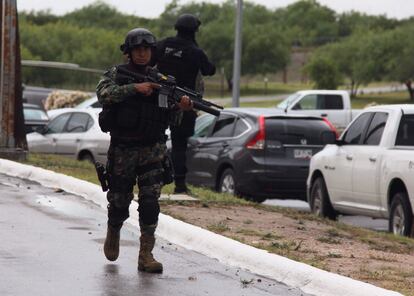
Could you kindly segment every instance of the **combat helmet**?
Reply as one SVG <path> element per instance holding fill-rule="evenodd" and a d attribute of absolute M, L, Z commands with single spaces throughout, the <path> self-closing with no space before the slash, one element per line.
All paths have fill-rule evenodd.
<path fill-rule="evenodd" d="M 174 27 L 177 31 L 183 31 L 196 32 L 201 24 L 201 21 L 195 16 L 191 14 L 183 14 L 178 17 Z"/>
<path fill-rule="evenodd" d="M 135 28 L 128 32 L 125 38 L 125 43 L 120 46 L 120 50 L 125 54 L 126 54 L 132 50 L 133 48 L 141 45 L 151 47 L 155 47 L 156 45 L 156 39 L 154 35 L 148 30 L 144 28 Z"/>

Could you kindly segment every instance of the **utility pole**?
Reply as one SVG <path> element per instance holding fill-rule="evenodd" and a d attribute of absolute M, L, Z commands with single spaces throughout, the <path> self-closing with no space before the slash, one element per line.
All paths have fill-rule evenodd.
<path fill-rule="evenodd" d="M 240 82 L 241 66 L 241 62 L 242 30 L 242 21 L 243 5 L 242 0 L 237 0 L 236 20 L 235 35 L 234 57 L 233 68 L 232 94 L 232 107 L 239 107 L 240 89 Z"/>
<path fill-rule="evenodd" d="M 2 0 L 0 7 L 0 88 L 0 158 L 19 159 L 23 159 L 26 157 L 27 145 L 25 134 L 22 100 L 20 48 L 18 26 L 17 5 L 15 0 Z"/>

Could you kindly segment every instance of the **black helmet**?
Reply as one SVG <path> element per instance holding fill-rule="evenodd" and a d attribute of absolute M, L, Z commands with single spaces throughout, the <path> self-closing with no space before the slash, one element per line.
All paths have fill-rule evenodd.
<path fill-rule="evenodd" d="M 156 39 L 154 35 L 148 30 L 143 28 L 135 28 L 127 33 L 124 44 L 123 43 L 120 47 L 121 51 L 125 54 L 127 53 L 135 47 L 142 45 L 144 46 L 155 47 L 156 43 Z"/>
<path fill-rule="evenodd" d="M 191 14 L 183 14 L 178 17 L 174 27 L 177 31 L 185 31 L 196 32 L 201 24 L 201 21 L 195 16 Z"/>

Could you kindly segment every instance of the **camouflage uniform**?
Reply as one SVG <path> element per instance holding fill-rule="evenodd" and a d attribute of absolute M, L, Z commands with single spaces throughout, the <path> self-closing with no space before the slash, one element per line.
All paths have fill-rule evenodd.
<path fill-rule="evenodd" d="M 129 206 L 133 198 L 133 188 L 136 183 L 139 188 L 138 203 L 139 219 L 141 230 L 147 233 L 154 233 L 157 223 L 160 210 L 158 200 L 160 196 L 162 186 L 164 185 L 163 178 L 164 170 L 163 165 L 166 149 L 165 140 L 165 136 L 161 137 L 159 141 L 148 144 L 145 139 L 141 139 L 133 136 L 129 137 L 114 137 L 111 131 L 111 144 L 108 153 L 107 171 L 111 179 L 107 198 L 109 203 L 108 208 L 108 224 L 114 227 L 121 227 L 123 222 L 129 217 Z M 109 71 L 107 71 L 97 85 L 97 92 L 98 100 L 104 105 L 109 105 L 121 103 L 126 97 L 136 95 L 136 91 L 133 84 L 118 85 L 115 81 L 116 71 L 116 66 Z M 178 117 L 171 116 L 174 124 Z M 154 94 L 152 99 L 156 100 L 157 98 Z"/>

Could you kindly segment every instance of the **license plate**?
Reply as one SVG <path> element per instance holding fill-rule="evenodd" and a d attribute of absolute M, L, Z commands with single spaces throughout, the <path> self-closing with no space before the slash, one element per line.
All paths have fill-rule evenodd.
<path fill-rule="evenodd" d="M 294 158 L 303 159 L 310 159 L 312 156 L 312 150 L 310 149 L 294 149 Z"/>

